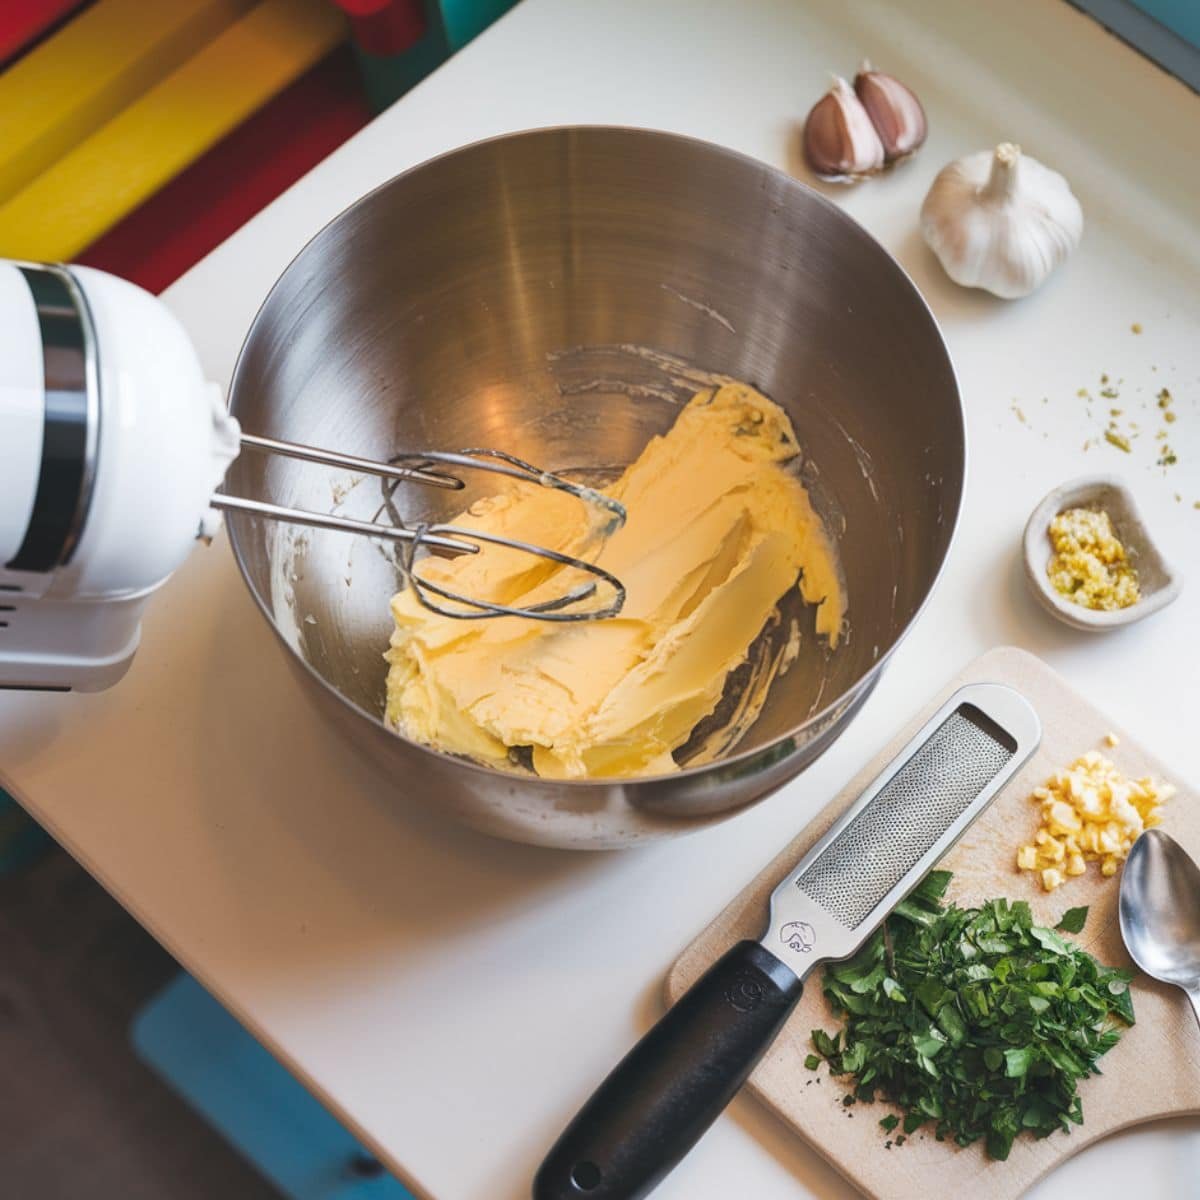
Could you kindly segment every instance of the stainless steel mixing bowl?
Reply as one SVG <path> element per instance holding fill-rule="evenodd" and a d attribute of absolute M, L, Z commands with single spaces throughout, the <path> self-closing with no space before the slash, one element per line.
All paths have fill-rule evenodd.
<path fill-rule="evenodd" d="M 235 514 L 229 521 L 233 547 L 249 588 L 288 651 L 298 677 L 327 713 L 405 794 L 492 833 L 532 843 L 587 847 L 618 846 L 699 826 L 769 794 L 812 762 L 844 728 L 929 594 L 951 543 L 964 480 L 964 423 L 954 373 L 937 326 L 917 290 L 892 258 L 836 206 L 779 171 L 717 146 L 662 133 L 607 128 L 565 128 L 512 135 L 461 149 L 402 174 L 356 203 L 314 238 L 284 273 L 253 323 L 235 373 L 230 404 L 247 431 L 379 458 L 418 448 L 500 447 L 551 469 L 625 465 L 671 420 L 706 371 L 754 382 L 789 412 L 806 453 L 804 476 L 839 543 L 849 598 L 849 634 L 833 654 L 814 637 L 809 613 L 798 662 L 775 683 L 760 716 L 733 751 L 717 762 L 649 780 L 557 782 L 493 770 L 414 744 L 381 723 L 394 565 L 374 543 L 339 533 L 303 532 Z M 244 454 L 229 473 L 231 493 L 370 518 L 379 508 L 378 482 L 336 477 L 320 467 Z M 405 517 L 445 519 L 461 508 L 465 495 L 409 486 L 399 496 Z M 466 498 L 496 489 L 484 476 Z"/>

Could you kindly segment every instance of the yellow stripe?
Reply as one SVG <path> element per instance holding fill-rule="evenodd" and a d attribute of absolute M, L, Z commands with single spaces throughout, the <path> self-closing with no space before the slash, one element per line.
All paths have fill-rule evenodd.
<path fill-rule="evenodd" d="M 245 12 L 252 0 L 101 0 L 0 76 L 0 201 L 7 198 L 175 68 Z"/>
<path fill-rule="evenodd" d="M 329 0 L 264 0 L 176 71 L 119 114 L 0 207 L 0 256 L 55 260 L 71 258 L 332 49 L 345 33 L 341 15 Z"/>

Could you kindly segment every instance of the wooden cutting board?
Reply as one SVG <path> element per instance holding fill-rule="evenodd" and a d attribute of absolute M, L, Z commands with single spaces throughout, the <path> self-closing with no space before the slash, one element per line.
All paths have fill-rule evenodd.
<path fill-rule="evenodd" d="M 839 1028 L 821 993 L 819 971 L 811 977 L 798 1008 L 748 1083 L 749 1089 L 867 1195 L 892 1200 L 938 1195 L 1000 1200 L 1018 1196 L 1059 1163 L 1092 1142 L 1119 1129 L 1161 1117 L 1200 1112 L 1200 1032 L 1184 994 L 1138 975 L 1132 987 L 1137 1023 L 1101 1061 L 1102 1073 L 1081 1083 L 1085 1124 L 1068 1136 L 1056 1133 L 1041 1141 L 1019 1137 L 1006 1163 L 988 1161 L 981 1143 L 962 1149 L 920 1130 L 901 1147 L 885 1148 L 886 1136 L 876 1122 L 892 1109 L 882 1104 L 842 1107 L 845 1090 L 824 1066 L 816 1073 L 804 1067 L 812 1028 Z M 1096 863 L 1050 895 L 1043 893 L 1034 874 L 1015 870 L 1017 844 L 1031 840 L 1039 812 L 1030 791 L 1086 750 L 1099 748 L 1129 776 L 1148 775 L 1180 784 L 1126 732 L 1118 728 L 1039 659 L 1017 648 L 996 648 L 973 663 L 920 713 L 836 798 L 815 822 L 801 832 L 684 952 L 667 978 L 667 998 L 672 1004 L 716 958 L 737 940 L 762 936 L 770 892 L 812 844 L 952 692 L 968 682 L 1000 682 L 1016 688 L 1035 706 L 1044 727 L 1039 750 L 940 864 L 955 873 L 948 896 L 968 905 L 999 896 L 1030 901 L 1036 920 L 1052 926 L 1069 906 L 1090 905 L 1087 927 L 1077 939 L 1104 964 L 1130 966 L 1117 924 L 1118 877 L 1102 879 Z M 1182 788 L 1167 804 L 1163 827 L 1200 861 L 1200 805 Z M 1114 749 L 1103 742 L 1110 730 L 1121 739 Z"/>

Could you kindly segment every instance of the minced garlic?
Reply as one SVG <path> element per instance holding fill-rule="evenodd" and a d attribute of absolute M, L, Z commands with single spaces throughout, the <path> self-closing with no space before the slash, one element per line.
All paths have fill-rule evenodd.
<path fill-rule="evenodd" d="M 1084 874 L 1089 861 L 1099 861 L 1102 876 L 1113 876 L 1142 831 L 1161 822 L 1163 804 L 1176 792 L 1174 786 L 1145 777 L 1134 781 L 1124 776 L 1112 761 L 1096 751 L 1088 751 L 1033 792 L 1032 799 L 1040 804 L 1041 821 L 1032 843 L 1019 847 L 1016 860 L 1018 869 L 1038 872 L 1043 890 L 1052 891 L 1070 877 Z"/>
<path fill-rule="evenodd" d="M 1108 512 L 1074 507 L 1060 513 L 1050 522 L 1049 533 L 1054 551 L 1047 568 L 1049 578 L 1056 591 L 1078 604 L 1089 609 L 1109 611 L 1125 608 L 1138 602 L 1140 594 L 1136 569 L 1129 563 L 1126 549 L 1115 535 Z"/>

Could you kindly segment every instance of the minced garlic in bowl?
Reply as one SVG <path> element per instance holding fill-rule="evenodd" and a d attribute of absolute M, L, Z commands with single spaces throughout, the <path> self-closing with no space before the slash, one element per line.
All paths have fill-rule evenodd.
<path fill-rule="evenodd" d="M 1140 600 L 1140 592 L 1137 571 L 1128 560 L 1126 548 L 1116 536 L 1108 513 L 1102 509 L 1072 508 L 1059 513 L 1051 522 L 1048 530 L 1054 551 L 1047 568 L 1048 577 L 1056 591 L 1075 603 L 1092 610 L 1112 611 L 1129 607 Z"/>

